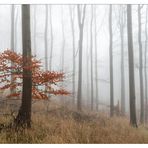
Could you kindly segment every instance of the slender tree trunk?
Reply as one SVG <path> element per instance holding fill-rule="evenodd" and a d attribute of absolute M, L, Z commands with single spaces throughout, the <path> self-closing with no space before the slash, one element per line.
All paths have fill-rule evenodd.
<path fill-rule="evenodd" d="M 64 25 L 63 11 L 63 7 L 61 7 L 61 18 L 62 32 L 62 48 L 61 53 L 62 51 L 61 57 L 62 55 L 61 59 L 61 63 L 62 71 L 64 71 L 64 66 L 65 52 L 65 38 Z"/>
<path fill-rule="evenodd" d="M 45 30 L 44 34 L 45 48 L 45 70 L 47 71 L 49 67 L 48 64 L 49 66 L 48 59 L 48 17 L 49 19 L 48 12 L 48 6 L 46 3 L 45 8 L 45 16 L 46 14 L 45 21 Z M 47 99 L 44 103 L 45 103 L 46 109 L 48 112 L 49 103 Z M 45 84 L 45 93 L 47 90 L 47 88 Z"/>
<path fill-rule="evenodd" d="M 95 73 L 96 81 L 95 79 L 96 83 L 96 87 L 95 85 L 96 89 L 96 109 L 98 112 L 98 107 L 99 103 L 98 98 L 99 100 L 98 91 L 98 70 L 97 57 L 98 54 L 97 49 L 97 33 L 96 20 L 97 15 L 96 14 L 96 6 L 95 8 L 95 12 L 94 23 L 95 27 L 94 25 L 95 30 L 94 28 L 95 35 L 95 39 L 94 37 L 95 43 Z"/>
<path fill-rule="evenodd" d="M 30 5 L 26 4 L 23 4 L 22 7 L 22 33 L 23 51 L 23 82 L 22 99 L 22 103 L 18 114 L 14 122 L 15 122 L 16 126 L 23 126 L 23 125 L 29 128 L 30 126 L 31 128 L 31 111 L 32 93 L 32 73 L 31 69 L 25 68 L 28 67 L 31 65 L 31 43 L 30 20 Z"/>
<path fill-rule="evenodd" d="M 79 53 L 79 60 L 78 64 L 79 64 L 78 81 L 78 92 L 77 96 L 78 94 L 77 99 L 77 108 L 80 112 L 82 109 L 82 55 L 83 51 L 82 53 L 83 47 L 83 31 L 84 25 L 85 15 L 85 11 L 86 5 L 84 5 L 83 12 L 80 12 L 80 5 L 77 5 L 78 22 L 79 26 L 79 39 L 78 43 Z"/>
<path fill-rule="evenodd" d="M 46 12 L 45 23 L 45 30 L 44 35 L 45 41 L 44 39 L 45 43 L 45 70 L 48 70 L 48 5 L 44 6 L 46 7 L 46 11 L 45 14 Z"/>
<path fill-rule="evenodd" d="M 147 24 L 148 14 L 147 16 L 148 11 L 148 7 L 147 5 L 146 12 L 146 16 L 145 31 L 145 66 L 144 70 L 145 78 L 145 121 L 147 124 L 148 112 L 148 107 L 147 109 L 148 105 L 148 100 L 147 85 L 147 44 L 148 40 L 147 29 Z"/>
<path fill-rule="evenodd" d="M 14 24 L 16 25 L 14 25 L 15 27 L 15 43 L 14 46 L 16 52 L 17 50 L 17 31 L 18 33 L 17 28 L 18 18 L 18 14 L 19 14 L 16 8 L 15 7 L 16 12 L 16 16 Z"/>
<path fill-rule="evenodd" d="M 11 10 L 11 43 L 10 47 L 11 45 L 11 50 L 14 51 L 15 51 L 15 47 L 14 46 L 15 40 L 14 27 L 14 5 L 12 5 Z M 11 74 L 11 84 L 15 83 L 14 82 L 14 78 L 12 72 Z M 11 93 L 13 93 L 14 89 L 12 88 L 10 88 Z M 13 62 L 11 62 L 12 67 L 13 66 Z M 7 105 L 7 102 L 6 103 Z"/>
<path fill-rule="evenodd" d="M 110 5 L 109 16 L 109 36 L 110 40 L 109 45 L 109 49 L 110 63 L 110 116 L 112 117 L 114 114 L 114 95 L 113 80 L 113 50 L 112 52 L 113 48 L 112 41 L 113 43 L 112 39 L 113 41 L 112 36 L 112 5 Z"/>
<path fill-rule="evenodd" d="M 88 30 L 87 28 L 87 48 L 86 46 L 87 51 L 86 58 L 87 56 L 86 61 L 86 68 L 87 80 L 86 78 L 87 82 L 86 84 L 87 96 L 87 106 L 89 109 L 90 105 L 90 89 L 89 76 L 89 71 L 90 73 L 89 66 L 89 59 L 90 55 L 89 52 L 90 54 L 89 47 L 89 41 L 88 34 L 89 36 Z"/>
<path fill-rule="evenodd" d="M 63 6 L 61 6 L 61 19 L 62 33 L 62 40 L 61 53 L 61 68 L 62 66 L 61 72 L 64 72 L 65 58 L 65 37 L 64 24 L 64 19 L 63 15 L 64 17 L 63 12 Z M 61 102 L 65 107 L 65 97 L 61 96 Z M 62 86 L 63 88 L 63 84 L 62 82 Z"/>
<path fill-rule="evenodd" d="M 80 112 L 82 109 L 82 43 L 81 43 L 83 40 L 83 36 L 82 35 L 83 33 L 81 29 L 83 28 L 80 29 L 79 38 L 80 36 L 79 41 L 79 66 L 78 81 L 78 92 L 77 96 L 78 94 L 77 100 L 78 98 L 77 103 L 77 108 Z"/>
<path fill-rule="evenodd" d="M 11 10 L 11 50 L 15 51 L 14 46 L 14 38 L 15 40 L 14 31 L 14 5 L 12 5 Z"/>
<path fill-rule="evenodd" d="M 52 6 L 50 5 L 49 9 L 50 7 L 50 56 L 49 69 L 51 72 L 52 68 L 52 63 L 53 49 L 53 32 L 52 19 Z"/>
<path fill-rule="evenodd" d="M 34 55 L 36 55 L 36 5 L 34 5 Z"/>
<path fill-rule="evenodd" d="M 129 93 L 130 97 L 129 95 L 130 101 L 130 123 L 133 127 L 137 127 L 136 115 L 136 111 L 135 98 L 136 100 L 135 95 L 135 88 L 134 73 L 134 61 L 133 48 L 133 44 L 132 29 L 132 10 L 131 5 L 128 4 L 127 7 L 127 29 L 128 45 L 128 53 L 129 69 Z"/>
<path fill-rule="evenodd" d="M 142 54 L 143 56 L 142 52 L 142 48 L 141 35 L 141 9 L 139 4 L 138 6 L 138 36 L 139 50 L 139 70 L 140 84 L 140 98 L 141 102 L 140 117 L 140 123 L 144 123 L 144 103 L 143 88 L 143 61 Z"/>
<path fill-rule="evenodd" d="M 75 104 L 75 66 L 76 68 L 75 63 L 75 35 L 74 22 L 74 6 L 73 9 L 69 8 L 70 12 L 70 18 L 72 33 L 72 40 L 73 54 L 73 104 Z"/>
<path fill-rule="evenodd" d="M 93 7 L 91 4 L 91 14 L 90 29 L 90 55 L 91 69 L 91 110 L 93 110 L 94 102 L 94 96 L 93 89 L 94 91 L 93 84 L 93 43 L 92 34 L 93 34 L 92 30 L 93 26 L 92 28 L 93 24 Z"/>
<path fill-rule="evenodd" d="M 121 111 L 122 115 L 125 115 L 125 75 L 124 72 L 125 74 L 124 65 L 124 22 L 123 18 L 124 20 L 123 12 L 124 14 L 123 9 L 122 7 L 121 17 L 120 15 L 121 19 L 120 30 L 121 44 Z"/>

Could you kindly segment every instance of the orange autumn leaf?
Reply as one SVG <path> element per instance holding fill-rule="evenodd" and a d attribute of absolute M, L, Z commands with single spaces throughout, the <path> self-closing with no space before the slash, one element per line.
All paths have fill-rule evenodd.
<path fill-rule="evenodd" d="M 32 71 L 32 97 L 35 99 L 48 99 L 49 94 L 58 95 L 66 95 L 70 94 L 69 92 L 65 90 L 60 88 L 55 90 L 53 85 L 59 86 L 58 85 L 58 83 L 63 81 L 64 79 L 64 73 L 52 71 L 43 71 L 45 70 L 41 69 L 42 65 L 41 61 L 36 59 L 36 57 L 29 57 L 31 58 L 31 62 L 30 66 L 26 67 L 23 67 L 23 60 L 27 60 L 20 54 L 17 54 L 16 52 L 7 49 L 2 53 L 0 53 L 0 88 L 1 90 L 10 89 L 19 90 L 19 91 L 8 95 L 7 97 L 16 97 L 21 95 L 22 82 L 23 76 L 23 69 L 27 69 L 31 71 Z M 11 83 L 10 79 L 11 75 L 13 79 L 13 83 Z M 43 87 L 46 87 L 45 91 L 44 89 L 43 91 Z"/>

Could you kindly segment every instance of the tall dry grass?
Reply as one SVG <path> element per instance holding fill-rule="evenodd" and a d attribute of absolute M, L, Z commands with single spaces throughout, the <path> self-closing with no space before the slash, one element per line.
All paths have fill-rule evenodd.
<path fill-rule="evenodd" d="M 104 115 L 97 114 L 93 114 L 80 113 L 58 106 L 57 108 L 53 108 L 48 111 L 48 113 L 33 113 L 32 118 L 32 128 L 27 130 L 20 130 L 16 132 L 12 129 L 6 130 L 2 130 L 0 133 L 0 143 L 148 143 L 148 129 L 142 125 L 138 129 L 130 127 L 128 119 L 118 117 L 110 118 Z M 11 122 L 12 118 L 5 116 L 0 116 L 0 122 L 7 124 Z"/>

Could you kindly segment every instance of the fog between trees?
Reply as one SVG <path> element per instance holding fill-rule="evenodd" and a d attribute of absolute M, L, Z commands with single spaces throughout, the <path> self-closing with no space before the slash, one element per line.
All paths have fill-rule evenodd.
<path fill-rule="evenodd" d="M 105 111 L 112 116 L 115 112 L 114 108 L 118 106 L 122 115 L 129 115 L 129 111 L 134 112 L 136 109 L 137 116 L 141 123 L 144 123 L 147 119 L 147 39 L 147 15 L 148 9 L 147 5 L 68 5 L 30 5 L 31 44 L 32 54 L 37 56 L 44 63 L 43 68 L 47 70 L 56 71 L 61 71 L 65 73 L 65 81 L 60 84 L 73 94 L 65 98 L 57 97 L 60 99 L 71 104 L 81 111 L 86 107 L 90 110 L 100 112 Z M 0 27 L 0 37 L 1 41 L 0 46 L 1 52 L 7 48 L 11 49 L 19 53 L 22 52 L 22 24 L 21 5 L 0 5 Z M 132 113 L 131 118 L 135 118 L 131 121 L 134 125 L 136 114 Z"/>

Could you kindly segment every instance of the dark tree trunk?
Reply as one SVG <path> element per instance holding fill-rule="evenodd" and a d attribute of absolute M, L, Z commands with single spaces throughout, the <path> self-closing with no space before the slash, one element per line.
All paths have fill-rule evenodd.
<path fill-rule="evenodd" d="M 78 94 L 77 99 L 77 108 L 80 112 L 82 109 L 82 58 L 83 42 L 83 30 L 84 26 L 85 12 L 86 5 L 84 5 L 83 12 L 80 12 L 80 5 L 77 5 L 78 18 L 79 30 L 79 40 L 78 44 L 79 52 L 79 65 L 78 80 L 78 92 L 77 96 Z"/>
<path fill-rule="evenodd" d="M 112 39 L 113 41 L 112 36 L 112 5 L 110 5 L 109 16 L 109 37 L 110 41 L 109 44 L 109 49 L 110 63 L 110 116 L 112 117 L 114 114 L 114 95 L 113 80 L 113 50 L 112 52 L 113 48 L 112 41 L 113 43 Z"/>
<path fill-rule="evenodd" d="M 140 84 L 140 104 L 141 102 L 140 107 L 141 107 L 140 110 L 140 123 L 144 123 L 144 101 L 143 86 L 143 60 L 142 56 L 143 56 L 142 52 L 142 48 L 141 35 L 141 8 L 139 4 L 138 6 L 138 36 L 139 50 L 139 70 Z"/>
<path fill-rule="evenodd" d="M 32 92 L 32 71 L 27 68 L 24 68 L 30 66 L 31 62 L 31 45 L 30 28 L 30 5 L 26 4 L 23 4 L 22 7 L 22 33 L 23 51 L 23 82 L 22 99 L 22 103 L 18 114 L 14 122 L 17 125 L 15 126 L 20 126 L 31 127 L 31 110 Z"/>
<path fill-rule="evenodd" d="M 128 45 L 128 53 L 129 69 L 129 90 L 130 106 L 130 123 L 133 127 L 137 127 L 136 115 L 136 111 L 135 98 L 136 100 L 135 95 L 135 89 L 134 74 L 134 61 L 133 48 L 133 44 L 132 29 L 132 10 L 131 5 L 127 5 L 127 29 Z"/>

